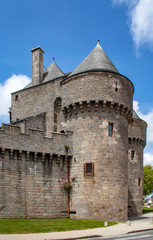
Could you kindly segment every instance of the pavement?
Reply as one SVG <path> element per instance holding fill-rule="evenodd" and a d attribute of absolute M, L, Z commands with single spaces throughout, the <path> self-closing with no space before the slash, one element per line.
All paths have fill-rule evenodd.
<path fill-rule="evenodd" d="M 86 238 L 98 236 L 106 237 L 117 236 L 124 234 L 127 234 L 132 232 L 136 232 L 148 230 L 153 230 L 153 213 L 149 213 L 136 218 L 132 218 L 127 221 L 128 222 L 120 223 L 114 226 L 99 228 L 82 230 L 78 230 L 62 232 L 51 232 L 47 233 L 31 234 L 0 234 L 0 240 L 66 240 Z"/>

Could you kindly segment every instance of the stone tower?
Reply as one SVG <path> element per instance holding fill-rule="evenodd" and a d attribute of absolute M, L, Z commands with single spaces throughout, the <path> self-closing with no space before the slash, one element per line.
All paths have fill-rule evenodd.
<path fill-rule="evenodd" d="M 71 208 L 76 213 L 75 217 L 85 219 L 127 220 L 128 189 L 128 123 L 131 118 L 133 94 L 134 88 L 130 80 L 118 73 L 116 69 L 104 52 L 99 43 L 94 49 L 78 67 L 71 73 L 69 77 L 62 82 L 63 94 L 63 106 L 65 118 L 65 122 L 63 122 L 63 127 L 68 130 L 71 129 L 73 132 L 73 161 L 71 164 L 71 177 L 74 181 L 71 196 Z"/>
<path fill-rule="evenodd" d="M 134 216 L 141 215 L 142 213 L 142 204 L 143 198 L 142 200 L 143 194 L 143 151 L 146 144 L 146 132 L 147 124 L 143 120 L 139 118 L 139 117 L 134 110 L 133 113 L 133 117 L 129 124 L 128 133 L 129 150 L 128 157 L 128 187 L 129 185 L 128 194 L 128 215 L 130 216 Z"/>

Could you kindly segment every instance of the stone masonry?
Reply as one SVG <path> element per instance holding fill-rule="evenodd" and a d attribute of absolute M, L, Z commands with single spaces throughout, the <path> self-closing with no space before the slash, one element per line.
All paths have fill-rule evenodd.
<path fill-rule="evenodd" d="M 0 218 L 61 218 L 68 217 L 80 219 L 98 219 L 116 221 L 125 221 L 130 216 L 141 215 L 142 203 L 143 163 L 143 152 L 146 142 L 146 123 L 137 116 L 133 109 L 133 99 L 134 87 L 131 81 L 119 73 L 98 43 L 93 50 L 73 72 L 64 74 L 54 61 L 48 68 L 43 71 L 43 50 L 39 47 L 32 49 L 32 82 L 23 89 L 12 94 L 12 105 L 10 109 L 10 123 L 1 125 L 0 134 Z"/>

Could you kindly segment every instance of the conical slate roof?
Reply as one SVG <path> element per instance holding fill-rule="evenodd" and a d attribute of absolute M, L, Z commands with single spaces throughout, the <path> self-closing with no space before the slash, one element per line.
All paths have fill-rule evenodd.
<path fill-rule="evenodd" d="M 117 70 L 108 57 L 105 53 L 101 46 L 100 45 L 98 40 L 98 43 L 94 49 L 92 51 L 82 62 L 69 76 L 71 76 L 80 73 L 93 70 L 108 71 L 118 73 L 118 71 Z"/>
<path fill-rule="evenodd" d="M 61 69 L 58 67 L 53 58 L 53 62 L 48 66 L 50 67 L 46 68 L 43 74 L 44 74 L 44 78 L 43 82 L 47 82 L 54 79 L 64 76 L 65 76 Z"/>
<path fill-rule="evenodd" d="M 141 119 L 134 110 L 133 111 L 133 118 L 136 119 Z"/>

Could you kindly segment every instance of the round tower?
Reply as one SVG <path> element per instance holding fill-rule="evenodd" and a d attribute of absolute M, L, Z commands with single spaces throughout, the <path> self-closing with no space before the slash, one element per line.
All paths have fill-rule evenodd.
<path fill-rule="evenodd" d="M 146 144 L 146 132 L 147 124 L 143 120 L 139 118 L 139 117 L 134 110 L 133 113 L 133 118 L 130 123 L 128 129 L 128 140 L 129 144 L 128 157 L 128 215 L 131 216 L 137 216 L 142 214 L 142 204 L 143 198 L 142 200 L 143 194 L 143 151 Z"/>
<path fill-rule="evenodd" d="M 72 186 L 70 200 L 70 209 L 71 217 L 83 219 L 101 219 L 115 221 L 123 221 L 127 219 L 128 199 L 128 123 L 131 118 L 132 112 L 132 103 L 134 88 L 132 83 L 125 76 L 120 75 L 101 47 L 99 43 L 86 58 L 62 83 L 62 89 L 63 93 L 62 102 L 65 119 L 63 126 L 65 129 L 73 131 L 73 158 L 70 169 L 70 178 L 72 182 Z"/>

